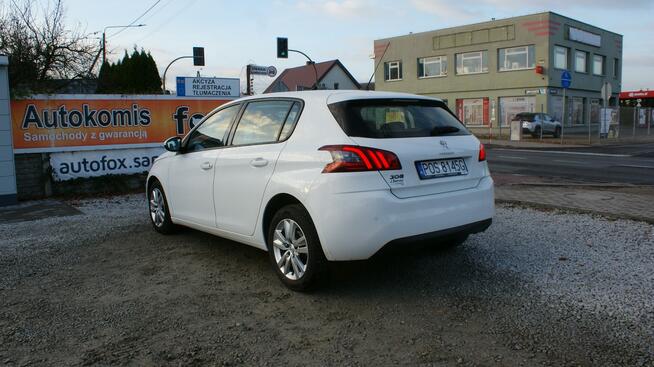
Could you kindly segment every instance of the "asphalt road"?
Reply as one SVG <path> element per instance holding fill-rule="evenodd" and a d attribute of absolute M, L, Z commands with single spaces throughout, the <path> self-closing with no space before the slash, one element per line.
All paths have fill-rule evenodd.
<path fill-rule="evenodd" d="M 600 183 L 619 183 L 643 185 L 649 185 L 654 184 L 654 143 L 644 144 L 600 147 L 578 148 L 561 148 L 527 149 L 492 147 L 488 147 L 488 156 L 491 172 L 495 173 L 528 175 L 573 181 Z"/>

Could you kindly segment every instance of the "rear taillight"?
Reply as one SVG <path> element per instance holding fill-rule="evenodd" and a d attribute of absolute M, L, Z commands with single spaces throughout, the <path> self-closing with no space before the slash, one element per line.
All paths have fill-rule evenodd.
<path fill-rule="evenodd" d="M 319 148 L 319 150 L 327 151 L 331 154 L 333 161 L 325 166 L 322 173 L 341 172 L 373 171 L 384 170 L 401 170 L 401 165 L 399 159 L 394 153 L 384 150 L 366 147 L 350 145 L 329 145 Z"/>
<path fill-rule="evenodd" d="M 480 142 L 480 147 L 479 151 L 478 160 L 481 162 L 486 160 L 486 153 L 484 145 L 481 143 Z"/>

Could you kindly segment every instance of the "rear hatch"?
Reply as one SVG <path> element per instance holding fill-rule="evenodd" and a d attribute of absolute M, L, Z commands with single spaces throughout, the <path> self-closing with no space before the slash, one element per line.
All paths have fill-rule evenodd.
<path fill-rule="evenodd" d="M 329 104 L 330 110 L 347 135 L 358 145 L 391 151 L 398 157 L 402 166 L 401 170 L 379 171 L 394 195 L 400 198 L 407 198 L 462 190 L 475 187 L 486 172 L 483 162 L 478 162 L 479 141 L 471 135 L 441 101 L 428 99 L 400 99 L 380 98 L 350 100 Z"/>

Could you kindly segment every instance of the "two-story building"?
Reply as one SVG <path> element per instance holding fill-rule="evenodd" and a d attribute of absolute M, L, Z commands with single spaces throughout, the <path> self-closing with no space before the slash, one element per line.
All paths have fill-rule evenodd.
<path fill-rule="evenodd" d="M 622 47 L 623 39 L 621 35 L 551 12 L 535 14 L 485 22 L 469 25 L 375 40 L 375 61 L 378 66 L 375 75 L 376 90 L 397 91 L 433 96 L 446 100 L 449 106 L 470 129 L 482 135 L 490 128 L 508 127 L 512 118 L 519 112 L 545 112 L 562 122 L 564 106 L 561 76 L 566 69 L 572 77 L 571 86 L 566 91 L 566 110 L 565 127 L 599 122 L 599 114 L 602 103 L 600 90 L 605 82 L 611 83 L 613 96 L 608 104 L 616 105 L 621 86 Z"/>

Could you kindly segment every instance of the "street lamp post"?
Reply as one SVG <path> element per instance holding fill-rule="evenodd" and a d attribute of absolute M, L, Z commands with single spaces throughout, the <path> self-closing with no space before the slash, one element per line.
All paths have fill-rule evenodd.
<path fill-rule="evenodd" d="M 144 24 L 137 24 L 135 25 L 126 25 L 116 26 L 118 25 L 107 26 L 103 29 L 102 40 L 102 54 L 103 56 L 102 61 L 103 65 L 106 61 L 106 31 L 107 29 L 118 28 L 131 28 L 147 26 Z"/>

